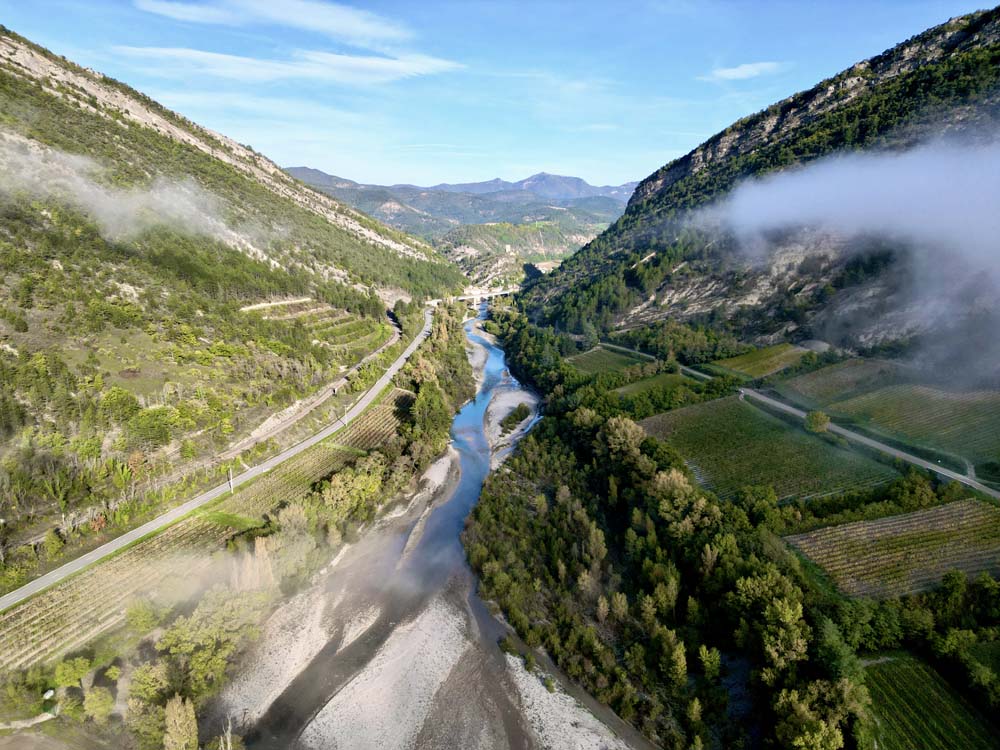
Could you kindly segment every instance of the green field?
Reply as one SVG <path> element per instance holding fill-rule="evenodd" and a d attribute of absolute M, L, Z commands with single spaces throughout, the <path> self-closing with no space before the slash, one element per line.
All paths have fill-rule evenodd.
<path fill-rule="evenodd" d="M 649 391 L 657 388 L 693 383 L 691 379 L 679 373 L 660 373 L 653 376 L 627 385 L 617 389 L 616 392 L 623 395 L 635 395 Z"/>
<path fill-rule="evenodd" d="M 1000 391 L 953 392 L 921 385 L 893 385 L 830 404 L 829 411 L 833 414 L 843 414 L 899 440 L 940 450 L 965 458 L 976 464 L 1000 460 Z"/>
<path fill-rule="evenodd" d="M 776 388 L 783 396 L 805 408 L 820 408 L 836 418 L 853 422 L 897 442 L 968 460 L 984 475 L 992 472 L 984 464 L 1000 461 L 1000 390 L 960 391 L 914 382 L 915 373 L 906 371 L 903 366 L 888 361 L 851 359 L 778 383 Z"/>
<path fill-rule="evenodd" d="M 565 360 L 582 372 L 589 374 L 594 374 L 622 370 L 633 365 L 645 363 L 649 361 L 636 355 L 631 355 L 619 350 L 613 350 L 599 345 L 588 351 L 571 357 Z"/>
<path fill-rule="evenodd" d="M 902 369 L 896 364 L 881 360 L 849 359 L 811 372 L 788 379 L 778 385 L 777 389 L 792 400 L 810 407 L 825 407 L 835 401 L 842 400 L 898 381 L 902 374 Z"/>
<path fill-rule="evenodd" d="M 866 668 L 866 682 L 872 698 L 873 711 L 877 724 L 878 746 L 881 750 L 988 750 L 997 747 L 994 731 L 985 720 L 928 665 L 911 656 L 897 656 L 873 663 Z"/>
<path fill-rule="evenodd" d="M 808 350 L 786 343 L 782 343 L 753 351 L 739 356 L 717 361 L 712 364 L 722 369 L 753 378 L 763 377 L 780 371 L 798 362 Z"/>
<path fill-rule="evenodd" d="M 779 498 L 806 498 L 868 486 L 890 480 L 898 475 L 893 469 L 848 449 L 835 446 L 816 436 L 807 433 L 735 397 L 730 397 L 656 415 L 640 422 L 648 433 L 665 439 L 680 452 L 701 482 L 722 497 L 730 497 L 742 487 L 749 485 L 772 485 Z"/>
<path fill-rule="evenodd" d="M 855 522 L 828 527 L 785 538 L 788 542 L 821 567 L 844 593 L 855 596 L 885 598 L 920 592 L 936 587 L 948 571 L 961 570 L 971 575 L 986 571 L 994 575 L 1000 573 L 1000 508 L 977 500 L 967 499 L 932 508 L 870 521 Z"/>

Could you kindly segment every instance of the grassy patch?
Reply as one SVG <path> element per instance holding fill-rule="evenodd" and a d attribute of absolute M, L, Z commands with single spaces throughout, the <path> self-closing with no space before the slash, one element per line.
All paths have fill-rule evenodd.
<path fill-rule="evenodd" d="M 599 345 L 588 351 L 568 358 L 568 362 L 581 371 L 588 374 L 596 374 L 614 371 L 618 371 L 637 364 L 643 364 L 649 360 L 617 350 L 613 350 Z"/>
<path fill-rule="evenodd" d="M 885 598 L 923 591 L 937 586 L 945 573 L 951 570 L 961 570 L 971 575 L 984 571 L 995 575 L 1000 572 L 1000 508 L 977 500 L 961 500 L 942 506 L 876 520 L 847 523 L 785 538 L 788 542 L 822 568 L 843 592 L 855 596 Z"/>
<path fill-rule="evenodd" d="M 230 513 L 222 511 L 215 511 L 204 514 L 204 520 L 242 532 L 262 526 L 263 522 L 258 518 L 251 518 L 235 513 Z"/>
<path fill-rule="evenodd" d="M 823 368 L 788 379 L 776 387 L 781 393 L 792 400 L 810 406 L 827 406 L 833 402 L 897 381 L 901 375 L 901 368 L 896 364 L 881 360 L 850 359 Z"/>
<path fill-rule="evenodd" d="M 758 378 L 778 372 L 798 362 L 807 350 L 787 343 L 783 343 L 755 350 L 739 356 L 717 361 L 713 364 L 724 370 L 754 378 Z"/>
<path fill-rule="evenodd" d="M 679 373 L 660 373 L 650 377 L 627 385 L 617 389 L 616 392 L 625 395 L 635 395 L 647 392 L 654 389 L 662 387 L 670 387 L 681 384 L 695 382 L 689 378 Z"/>
<path fill-rule="evenodd" d="M 722 497 L 731 496 L 742 487 L 749 485 L 771 485 L 780 498 L 804 498 L 871 485 L 894 478 L 897 474 L 888 467 L 851 450 L 838 446 L 793 426 L 736 398 L 731 397 L 692 406 L 648 418 L 641 423 L 648 433 L 669 441 L 685 458 L 701 482 Z"/>
<path fill-rule="evenodd" d="M 911 750 L 917 748 L 929 750 L 985 750 L 996 747 L 991 728 L 960 695 L 955 692 L 930 666 L 915 658 L 907 655 L 873 663 L 866 670 L 866 681 L 872 697 L 873 709 L 877 721 L 878 747 L 882 750 Z"/>

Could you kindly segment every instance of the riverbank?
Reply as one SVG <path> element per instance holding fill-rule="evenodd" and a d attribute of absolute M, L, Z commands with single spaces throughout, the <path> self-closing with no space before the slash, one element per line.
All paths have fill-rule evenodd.
<path fill-rule="evenodd" d="M 240 660 L 232 680 L 228 682 L 206 713 L 206 724 L 212 727 L 222 727 L 228 717 L 237 729 L 247 730 L 260 720 L 294 681 L 329 644 L 338 642 L 343 649 L 355 641 L 375 623 L 382 610 L 378 604 L 361 600 L 346 602 L 346 590 L 339 580 L 364 567 L 374 540 L 405 534 L 408 538 L 419 519 L 436 497 L 449 494 L 458 483 L 460 472 L 458 455 L 450 445 L 448 450 L 424 472 L 415 491 L 388 507 L 370 528 L 361 532 L 361 539 L 355 544 L 344 544 L 330 562 L 314 576 L 308 587 L 290 598 L 274 611 L 261 628 L 261 636 Z"/>

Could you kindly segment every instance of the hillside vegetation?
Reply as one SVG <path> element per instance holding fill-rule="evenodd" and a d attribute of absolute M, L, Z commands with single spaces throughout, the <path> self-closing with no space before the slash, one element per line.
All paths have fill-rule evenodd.
<path fill-rule="evenodd" d="M 169 503 L 215 475 L 184 476 L 207 467 L 232 444 L 250 460 L 272 447 L 269 430 L 255 430 L 284 408 L 305 410 L 324 389 L 342 378 L 340 404 L 370 375 L 374 354 L 396 340 L 396 327 L 386 314 L 396 300 L 434 296 L 462 288 L 463 275 L 424 244 L 381 225 L 293 181 L 262 155 L 187 121 L 126 86 L 68 62 L 3 29 L 0 33 L 0 282 L 0 518 L 0 588 L 14 587 L 39 567 L 58 561 L 63 544 L 90 545 L 79 535 L 101 535 L 133 524 L 160 504 Z M 396 318 L 408 328 L 421 304 L 399 301 Z M 306 300 L 309 308 L 279 314 L 262 303 Z"/>

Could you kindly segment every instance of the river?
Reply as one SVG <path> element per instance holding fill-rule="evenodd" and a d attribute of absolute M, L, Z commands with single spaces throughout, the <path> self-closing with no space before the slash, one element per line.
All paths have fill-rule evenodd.
<path fill-rule="evenodd" d="M 265 625 L 260 642 L 238 666 L 235 676 L 208 714 L 209 727 L 216 730 L 228 716 L 253 750 L 358 748 L 621 748 L 645 744 L 610 712 L 569 686 L 549 692 L 540 675 L 527 672 L 520 660 L 503 654 L 496 642 L 507 631 L 475 594 L 475 578 L 466 561 L 459 534 L 498 452 L 511 450 L 511 444 L 490 446 L 484 423 L 503 417 L 496 405 L 538 400 L 507 372 L 503 350 L 477 333 L 480 318 L 466 322 L 466 336 L 482 370 L 480 392 L 453 418 L 450 453 L 429 470 L 424 490 L 406 504 L 388 512 L 337 555 L 309 588 L 286 602 Z M 627 745 L 596 714 L 630 740 Z"/>

